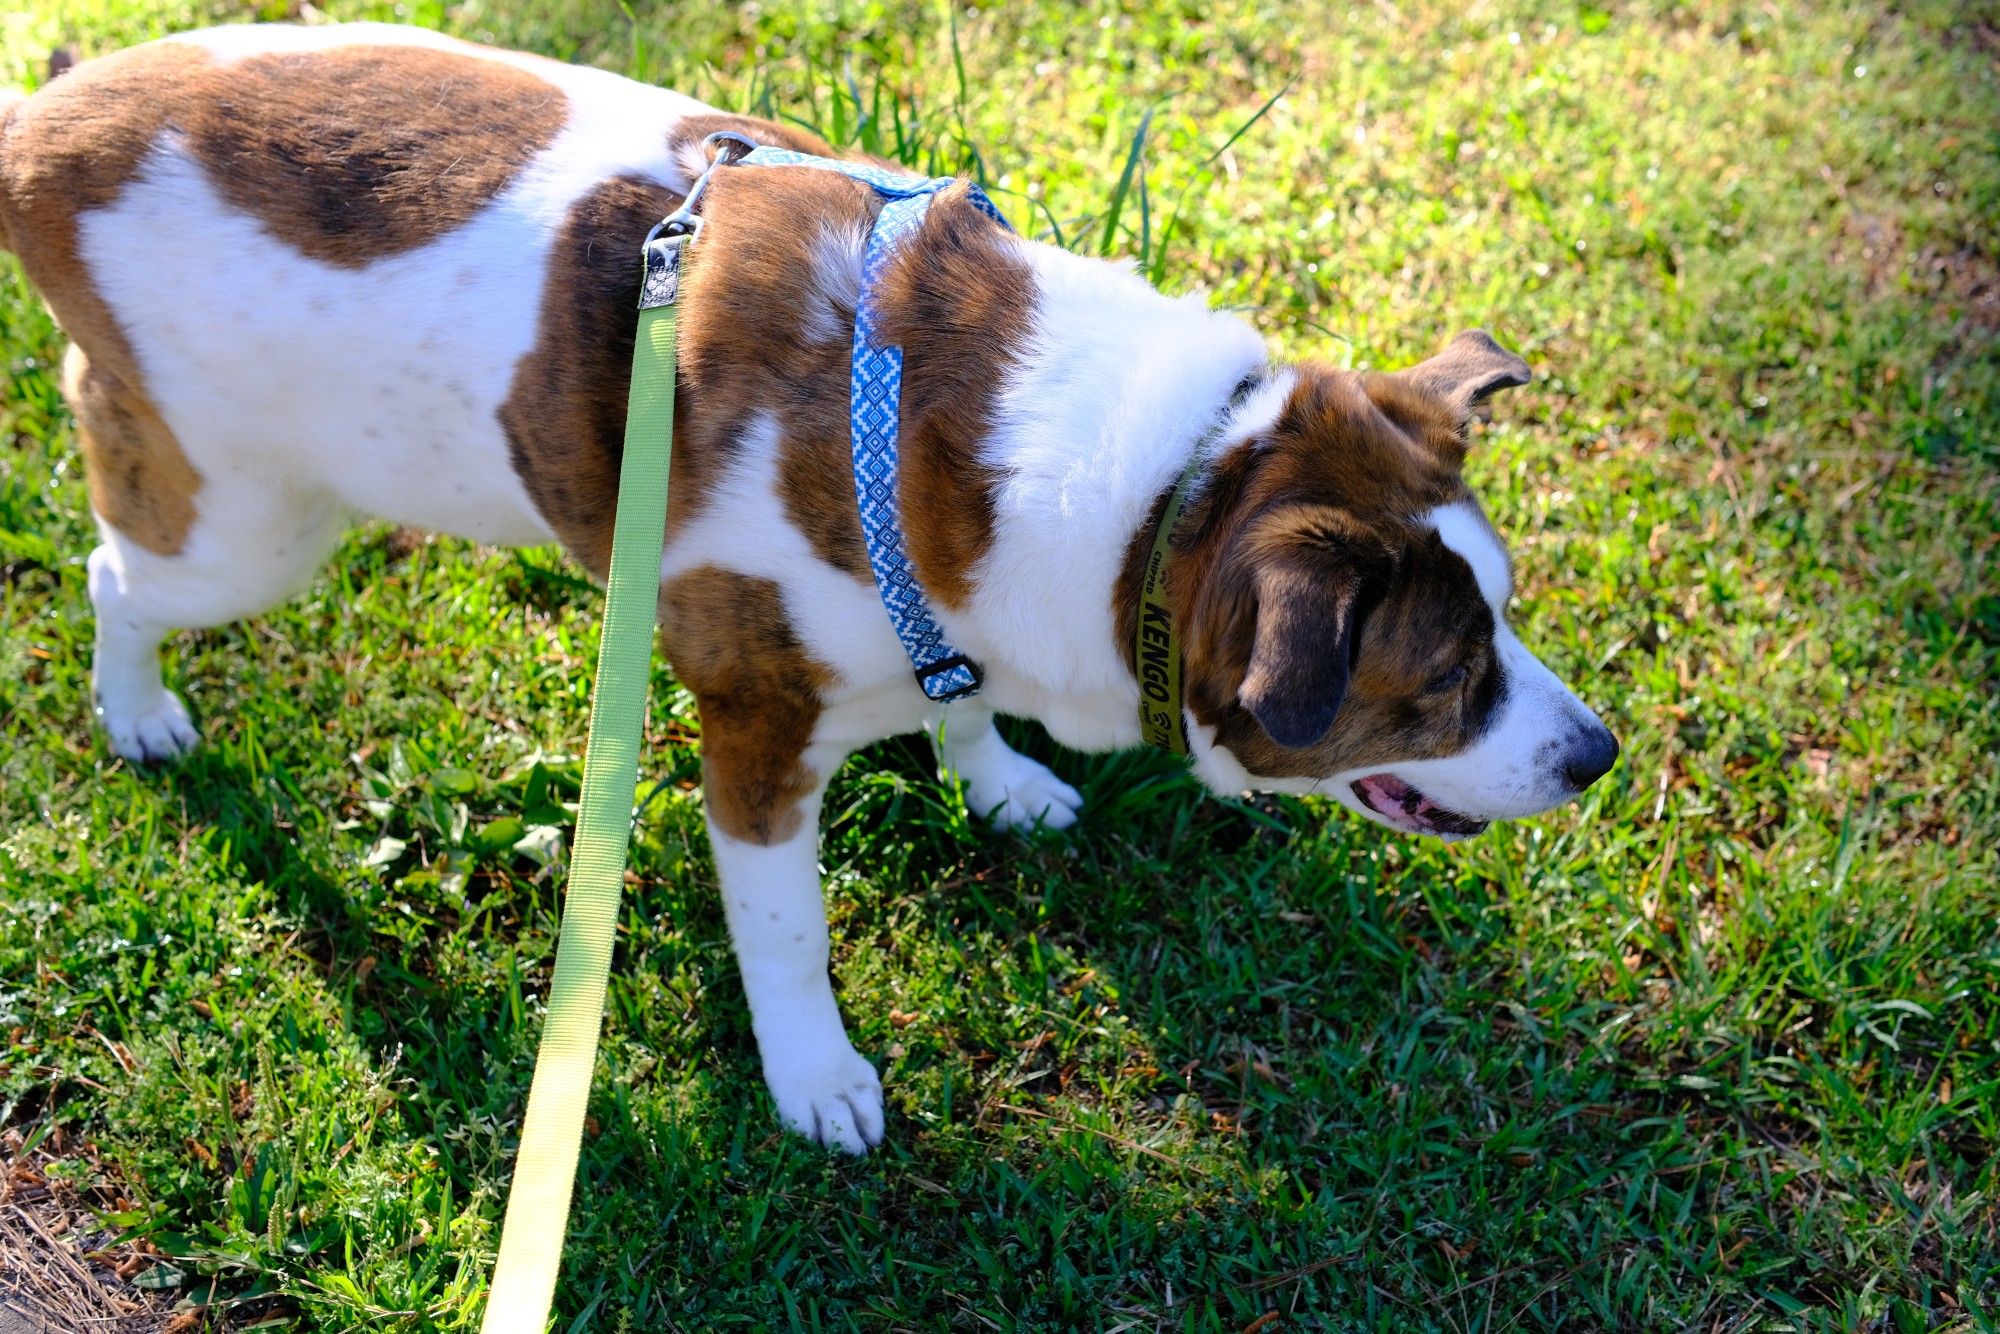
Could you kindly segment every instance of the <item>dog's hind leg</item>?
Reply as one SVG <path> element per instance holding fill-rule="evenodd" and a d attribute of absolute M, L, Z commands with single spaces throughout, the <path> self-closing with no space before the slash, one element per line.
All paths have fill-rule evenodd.
<path fill-rule="evenodd" d="M 988 818 L 1001 829 L 1066 828 L 1075 823 L 1082 806 L 1082 795 L 1042 764 L 1013 750 L 999 735 L 992 711 L 968 701 L 947 705 L 940 728 L 933 735 L 942 777 L 956 774 L 963 780 L 966 805 L 971 813 Z"/>
<path fill-rule="evenodd" d="M 65 366 L 65 392 L 75 413 L 102 544 L 88 558 L 89 592 L 97 615 L 92 696 L 114 752 L 137 761 L 164 761 L 188 752 L 200 739 L 183 701 L 163 683 L 157 649 L 174 629 L 210 627 L 262 611 L 302 588 L 330 551 L 344 525 L 344 517 L 328 496 L 303 493 L 282 477 L 244 472 L 209 477 L 197 474 L 150 403 L 109 375 L 98 371 L 73 347 Z"/>

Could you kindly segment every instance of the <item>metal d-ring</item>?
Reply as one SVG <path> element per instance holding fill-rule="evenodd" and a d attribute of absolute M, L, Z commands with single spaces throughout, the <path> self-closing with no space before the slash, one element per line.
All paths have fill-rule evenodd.
<path fill-rule="evenodd" d="M 647 246 L 663 235 L 671 237 L 686 236 L 691 246 L 698 237 L 704 220 L 694 211 L 717 168 L 737 162 L 759 147 L 752 139 L 733 131 L 718 131 L 705 137 L 700 144 L 705 155 L 713 148 L 714 155 L 693 183 L 679 206 L 651 229 L 644 242 Z"/>

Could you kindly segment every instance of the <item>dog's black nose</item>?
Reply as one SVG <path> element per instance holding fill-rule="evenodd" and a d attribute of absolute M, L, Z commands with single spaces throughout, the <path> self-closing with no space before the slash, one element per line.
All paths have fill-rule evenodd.
<path fill-rule="evenodd" d="M 1619 743 L 1608 729 L 1599 724 L 1575 741 L 1564 763 L 1563 777 L 1573 792 L 1581 792 L 1610 770 L 1619 755 Z"/>

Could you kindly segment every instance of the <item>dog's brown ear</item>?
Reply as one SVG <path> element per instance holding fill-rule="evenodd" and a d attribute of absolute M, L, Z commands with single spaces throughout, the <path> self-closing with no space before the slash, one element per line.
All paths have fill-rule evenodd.
<path fill-rule="evenodd" d="M 1344 516 L 1325 512 L 1288 523 L 1289 532 L 1252 534 L 1251 582 L 1256 604 L 1249 666 L 1238 692 L 1238 700 L 1276 744 L 1295 749 L 1316 745 L 1331 730 L 1346 694 L 1352 663 L 1357 613 L 1371 560 L 1365 542 L 1345 530 Z"/>
<path fill-rule="evenodd" d="M 1399 374 L 1450 405 L 1462 423 L 1475 415 L 1490 417 L 1489 397 L 1499 389 L 1528 384 L 1533 376 L 1526 362 L 1496 342 L 1486 331 L 1475 329 L 1459 333 L 1439 353 Z"/>

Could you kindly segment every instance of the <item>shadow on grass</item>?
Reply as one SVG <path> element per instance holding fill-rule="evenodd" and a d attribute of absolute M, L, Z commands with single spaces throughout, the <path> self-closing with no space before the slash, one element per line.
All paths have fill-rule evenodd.
<path fill-rule="evenodd" d="M 328 976 L 351 970 L 368 952 L 372 905 L 355 897 L 314 855 L 318 840 L 300 837 L 300 823 L 317 824 L 320 816 L 302 810 L 304 799 L 281 770 L 250 764 L 231 745 L 204 745 L 154 778 L 186 817 L 187 827 L 199 828 L 213 855 L 249 880 L 264 883 L 288 919 L 311 925 L 300 942 Z"/>

